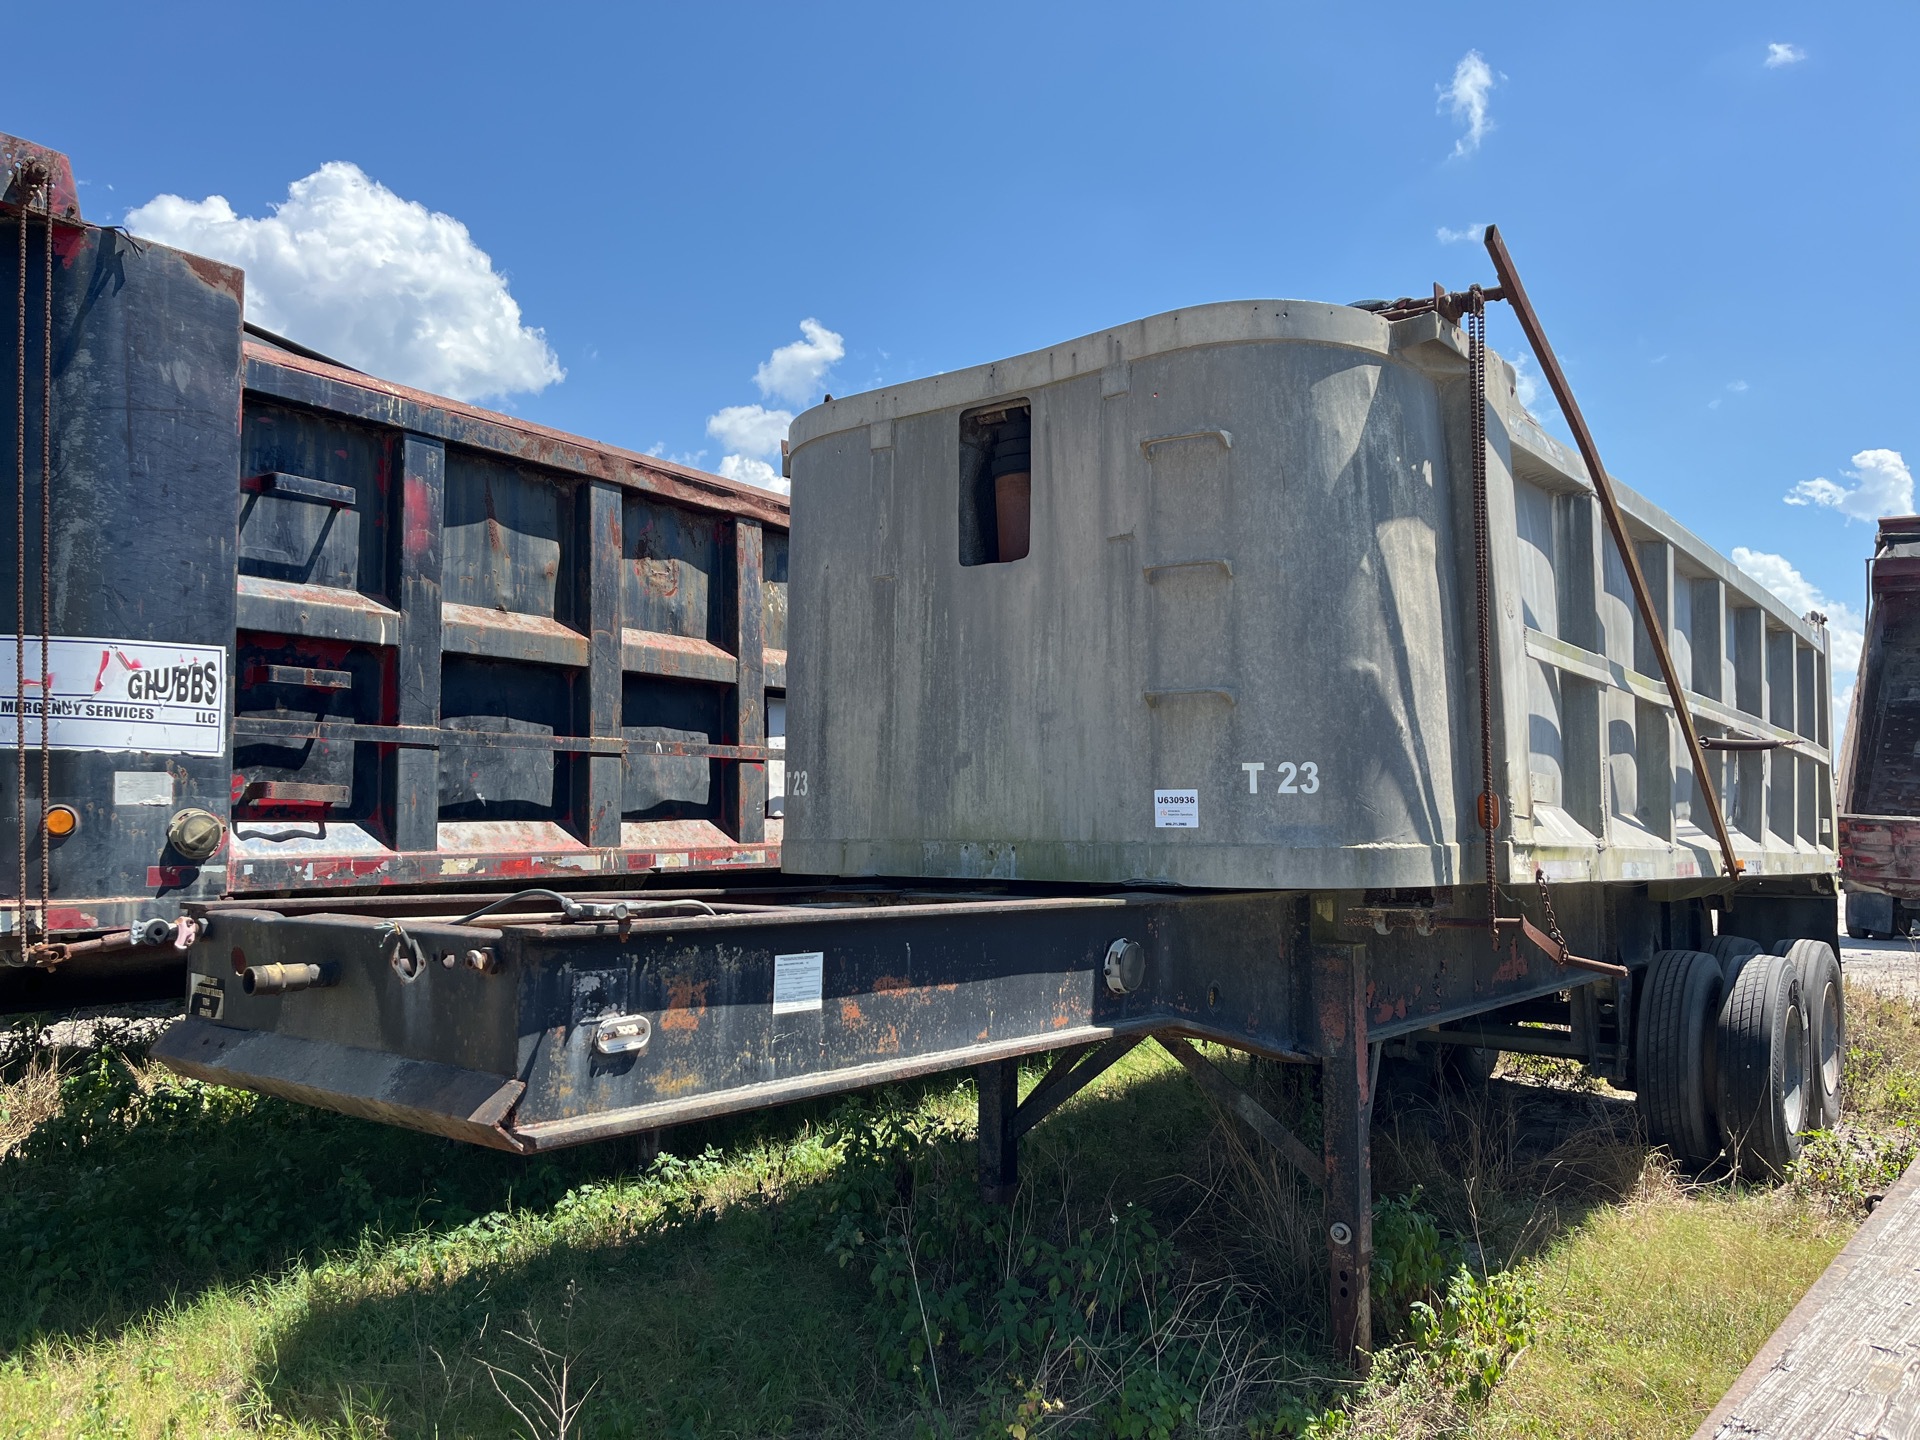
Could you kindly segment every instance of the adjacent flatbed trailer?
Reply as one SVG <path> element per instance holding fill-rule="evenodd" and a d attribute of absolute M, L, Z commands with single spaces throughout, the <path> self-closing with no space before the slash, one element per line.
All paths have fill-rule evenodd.
<path fill-rule="evenodd" d="M 1878 522 L 1874 554 L 1868 563 L 1868 610 L 1865 635 L 1838 777 L 1840 866 L 1845 893 L 1846 929 L 1855 939 L 1907 936 L 1920 912 L 1920 517 L 1885 517 Z"/>
<path fill-rule="evenodd" d="M 16 290 L 0 349 L 15 349 L 16 309 L 28 339 L 0 390 L 9 543 L 1 545 L 0 742 L 0 1010 L 103 1000 L 133 983 L 176 994 L 183 963 L 182 905 L 216 898 L 531 884 L 640 884 L 649 876 L 771 876 L 779 865 L 779 767 L 785 670 L 787 502 L 782 496 L 390 383 L 243 325 L 241 271 L 82 220 L 65 156 L 0 136 L 0 285 Z"/>
<path fill-rule="evenodd" d="M 1381 1057 L 1461 1047 L 1563 1055 L 1639 1092 L 1651 1137 L 1685 1161 L 1776 1174 L 1808 1131 L 1837 1117 L 1840 1043 L 1827 638 L 1660 511 L 1548 436 L 1514 397 L 1511 369 L 1483 348 L 1483 304 L 1502 293 L 1516 304 L 1589 457 L 1593 447 L 1494 234 L 1503 287 L 1360 307 L 1266 300 L 1180 310 L 1006 361 L 823 404 L 793 423 L 793 596 L 785 868 L 839 878 L 771 893 L 524 891 L 466 910 L 445 897 L 198 904 L 189 1008 L 154 1051 L 179 1072 L 512 1150 L 538 1151 L 938 1070 L 972 1067 L 979 1077 L 982 1185 L 1003 1196 L 1015 1182 L 1018 1136 L 1130 1047 L 1152 1038 L 1323 1190 L 1332 1323 L 1345 1353 L 1369 1349 L 1370 1114 Z M 1195 1040 L 1318 1067 L 1325 1143 L 1313 1151 L 1206 1059 Z M 1057 1057 L 1036 1089 L 1018 1094 L 1018 1060 Z"/>

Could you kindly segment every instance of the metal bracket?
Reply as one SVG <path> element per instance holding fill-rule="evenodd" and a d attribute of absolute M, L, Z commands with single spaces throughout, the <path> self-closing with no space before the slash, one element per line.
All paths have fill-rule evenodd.
<path fill-rule="evenodd" d="M 1118 1036 L 1098 1045 L 1079 1046 L 1063 1054 L 1015 1111 L 1012 1120 L 1013 1135 L 1016 1140 L 1137 1046 L 1145 1036 Z"/>
<path fill-rule="evenodd" d="M 1182 1064 L 1210 1097 L 1278 1150 L 1307 1179 L 1317 1185 L 1324 1184 L 1325 1170 L 1323 1161 L 1277 1119 L 1194 1048 L 1190 1041 L 1180 1036 L 1154 1035 L 1160 1046 Z"/>

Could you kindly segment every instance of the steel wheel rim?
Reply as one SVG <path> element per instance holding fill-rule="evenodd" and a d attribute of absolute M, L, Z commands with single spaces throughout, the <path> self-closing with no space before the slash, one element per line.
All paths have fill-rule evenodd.
<path fill-rule="evenodd" d="M 1783 1109 L 1788 1133 L 1799 1133 L 1806 1114 L 1805 1093 L 1807 1068 L 1805 1018 L 1799 1006 L 1789 1006 L 1785 1021 L 1786 1052 L 1783 1058 Z"/>
<path fill-rule="evenodd" d="M 1841 1012 L 1838 998 L 1832 984 L 1824 986 L 1820 998 L 1821 1012 L 1824 1022 L 1820 1028 L 1820 1044 L 1819 1067 L 1824 1094 L 1837 1095 L 1841 1074 L 1841 1060 L 1838 1018 Z"/>

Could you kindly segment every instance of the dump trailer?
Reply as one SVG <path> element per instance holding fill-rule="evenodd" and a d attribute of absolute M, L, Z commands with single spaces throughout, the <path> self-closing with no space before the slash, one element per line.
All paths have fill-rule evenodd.
<path fill-rule="evenodd" d="M 1181 309 L 999 362 L 824 403 L 792 423 L 791 641 L 784 867 L 835 879 L 761 894 L 523 892 L 499 909 L 402 896 L 367 905 L 232 900 L 198 906 L 188 1009 L 154 1051 L 177 1071 L 524 1154 L 962 1066 L 978 1074 L 982 1187 L 1009 1194 L 1021 1135 L 1131 1048 L 1151 1039 L 1322 1190 L 1334 1339 L 1348 1355 L 1369 1348 L 1370 1118 L 1381 1059 L 1515 1050 L 1566 1057 L 1639 1092 L 1652 1138 L 1686 1162 L 1777 1174 L 1806 1132 L 1838 1115 L 1840 1014 L 1826 637 L 1658 509 L 1552 438 L 1514 397 L 1512 368 L 1484 348 L 1484 290 L 1367 306 L 1260 300 Z M 1311 1148 L 1218 1068 L 1196 1040 L 1318 1068 L 1325 1142 Z M 1045 1052 L 1052 1065 L 1024 1096 L 1018 1062 Z M 1549 353 L 1515 279 L 1504 292 Z"/>
<path fill-rule="evenodd" d="M 0 731 L 0 1007 L 16 1009 L 102 998 L 131 977 L 177 994 L 185 944 L 182 904 L 217 898 L 488 887 L 493 896 L 547 877 L 583 884 L 772 874 L 778 862 L 780 733 L 785 681 L 787 508 L 784 497 L 383 381 L 243 324 L 241 271 L 81 220 L 64 156 L 0 136 L 0 284 L 16 291 L 1 347 L 27 334 L 0 398 L 9 540 L 0 552 Z"/>
<path fill-rule="evenodd" d="M 1847 932 L 1857 939 L 1908 935 L 1920 910 L 1920 516 L 1881 518 L 1868 568 L 1868 610 L 1866 630 L 1838 776 L 1840 860 Z"/>

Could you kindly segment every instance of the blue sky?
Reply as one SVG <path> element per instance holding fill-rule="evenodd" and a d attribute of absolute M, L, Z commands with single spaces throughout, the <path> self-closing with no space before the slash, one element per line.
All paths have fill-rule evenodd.
<path fill-rule="evenodd" d="M 1110 5 L 326 7 L 88 7 L 81 50 L 70 14 L 34 6 L 13 17 L 9 53 L 49 59 L 11 69 L 0 126 L 69 151 L 90 217 L 112 221 L 164 194 L 184 198 L 171 223 L 210 225 L 207 197 L 223 197 L 236 222 L 267 217 L 326 162 L 348 162 L 367 178 L 310 183 L 302 213 L 365 228 L 345 253 L 392 252 L 408 294 L 366 296 L 279 232 L 249 239 L 284 325 L 367 347 L 354 360 L 445 388 L 507 387 L 489 402 L 609 442 L 722 464 L 708 418 L 736 405 L 796 409 L 815 398 L 988 360 L 1183 304 L 1257 295 L 1346 300 L 1491 279 L 1483 251 L 1439 232 L 1500 223 L 1615 472 L 1723 550 L 1779 556 L 1831 605 L 1858 608 L 1871 525 L 1818 502 L 1869 481 L 1854 510 L 1901 490 L 1901 471 L 1874 450 L 1920 460 L 1912 346 L 1920 294 L 1913 261 L 1920 108 L 1910 74 L 1920 8 L 1889 5 Z M 1470 51 L 1487 66 L 1481 133 L 1444 95 Z M 444 303 L 457 309 L 424 361 L 391 327 Z M 1511 320 L 1495 316 L 1495 346 L 1521 353 Z M 754 379 L 779 347 L 792 346 L 767 390 Z M 462 342 L 477 348 L 464 370 L 441 363 Z M 287 293 L 306 274 L 320 299 Z"/>

